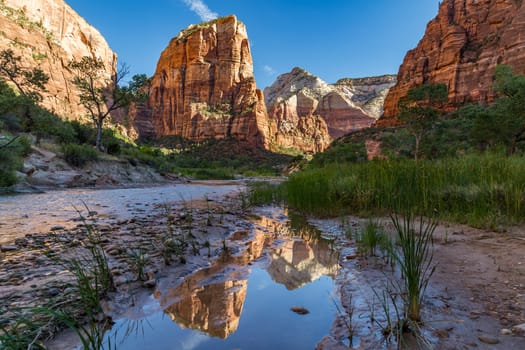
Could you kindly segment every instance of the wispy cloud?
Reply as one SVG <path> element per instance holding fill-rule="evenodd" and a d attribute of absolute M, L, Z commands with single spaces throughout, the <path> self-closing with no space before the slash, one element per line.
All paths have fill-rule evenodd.
<path fill-rule="evenodd" d="M 268 75 L 272 76 L 275 75 L 276 71 L 270 66 L 269 65 L 265 65 L 263 68 L 264 72 Z"/>
<path fill-rule="evenodd" d="M 201 0 L 183 0 L 184 3 L 194 12 L 200 17 L 202 21 L 209 21 L 217 18 L 218 14 L 214 12 Z"/>

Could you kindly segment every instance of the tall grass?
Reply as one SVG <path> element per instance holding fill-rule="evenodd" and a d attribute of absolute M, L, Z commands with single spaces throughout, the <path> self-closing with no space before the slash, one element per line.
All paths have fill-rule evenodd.
<path fill-rule="evenodd" d="M 383 160 L 357 164 L 332 164 L 322 168 L 308 170 L 294 175 L 285 183 L 283 192 L 290 206 L 308 214 L 319 216 L 337 216 L 351 213 L 356 214 L 383 213 L 408 211 L 424 215 L 432 213 L 443 219 L 470 224 L 474 226 L 495 228 L 500 224 L 514 224 L 521 223 L 525 217 L 525 159 L 517 156 L 507 157 L 496 154 L 486 154 L 442 159 L 437 161 Z"/>

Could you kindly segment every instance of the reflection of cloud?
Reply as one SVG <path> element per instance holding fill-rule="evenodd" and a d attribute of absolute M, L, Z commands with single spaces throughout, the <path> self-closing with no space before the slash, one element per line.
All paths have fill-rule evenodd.
<path fill-rule="evenodd" d="M 206 336 L 206 335 L 198 333 L 192 332 L 190 336 L 182 341 L 182 349 L 185 350 L 192 350 L 198 348 L 201 344 L 205 342 L 210 339 Z"/>
<path fill-rule="evenodd" d="M 194 12 L 200 17 L 202 21 L 209 21 L 217 18 L 218 14 L 214 12 L 201 0 L 183 0 L 184 3 Z"/>
<path fill-rule="evenodd" d="M 265 65 L 263 68 L 263 69 L 266 74 L 271 76 L 275 74 L 276 73 L 274 69 L 270 66 L 269 65 Z"/>

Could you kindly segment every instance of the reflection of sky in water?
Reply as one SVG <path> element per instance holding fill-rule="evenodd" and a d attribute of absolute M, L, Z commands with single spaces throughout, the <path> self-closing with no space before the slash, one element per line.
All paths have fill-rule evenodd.
<path fill-rule="evenodd" d="M 197 331 L 181 328 L 166 315 L 159 313 L 145 319 L 147 325 L 137 333 L 124 337 L 125 329 L 125 321 L 118 321 L 113 330 L 113 334 L 108 336 L 114 337 L 115 329 L 121 329 L 116 333 L 118 349 L 127 350 L 140 350 L 145 349 L 168 350 L 182 349 L 195 350 L 216 350 L 247 349 L 253 350 L 282 349 L 312 349 L 328 332 L 335 315 L 335 308 L 332 298 L 332 294 L 334 284 L 332 278 L 324 276 L 293 291 L 287 290 L 284 286 L 273 281 L 265 270 L 253 268 L 248 281 L 248 289 L 239 325 L 238 330 L 226 339 L 213 338 Z M 298 315 L 289 310 L 291 306 L 303 306 L 311 312 L 306 315 Z"/>
<path fill-rule="evenodd" d="M 91 211 L 97 211 L 99 218 L 115 217 L 121 220 L 143 215 L 152 209 L 153 205 L 165 202 L 198 199 L 202 198 L 206 195 L 212 198 L 217 195 L 226 193 L 237 189 L 238 185 L 212 186 L 203 183 L 183 184 L 145 188 L 113 189 L 74 189 L 56 190 L 44 193 L 18 195 L 0 196 L 0 244 L 29 233 L 47 232 L 51 227 L 58 225 L 73 227 L 78 223 L 70 221 L 79 217 L 74 207 L 85 213 L 84 202 Z"/>

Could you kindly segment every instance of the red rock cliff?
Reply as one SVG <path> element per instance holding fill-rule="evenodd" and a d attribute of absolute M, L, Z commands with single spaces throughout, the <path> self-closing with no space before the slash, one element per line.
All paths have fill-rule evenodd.
<path fill-rule="evenodd" d="M 383 118 L 379 121 L 379 125 L 389 125 L 398 112 L 397 103 L 410 89 L 425 83 L 446 83 L 449 89 L 450 108 L 468 102 L 489 102 L 493 99 L 492 84 L 494 70 L 497 64 L 506 64 L 512 66 L 517 73 L 525 73 L 525 6 L 522 1 L 510 0 L 445 0 L 440 4 L 438 16 L 428 24 L 424 37 L 416 48 L 408 52 L 399 70 L 398 77 L 398 84 L 390 90 L 385 102 Z"/>
<path fill-rule="evenodd" d="M 234 16 L 229 16 L 206 23 L 189 27 L 172 40 L 162 53 L 153 77 L 149 105 L 151 116 L 151 126 L 156 136 L 169 135 L 179 135 L 191 140 L 198 141 L 209 139 L 231 138 L 248 142 L 255 146 L 265 146 L 266 140 L 267 117 L 262 94 L 256 87 L 253 71 L 253 64 L 245 25 Z M 152 130 L 139 130 L 143 135 Z"/>
<path fill-rule="evenodd" d="M 77 119 L 86 114 L 84 108 L 80 105 L 76 90 L 71 81 L 73 76 L 67 67 L 71 60 L 80 60 L 84 55 L 103 59 L 106 70 L 106 77 L 110 78 L 115 70 L 117 57 L 115 53 L 111 50 L 103 36 L 62 0 L 2 0 L 0 4 L 0 49 L 11 49 L 18 55 L 22 57 L 22 65 L 30 67 L 39 67 L 50 76 L 49 82 L 46 86 L 47 92 L 43 93 L 43 105 L 50 110 L 65 118 L 72 119 Z"/>

